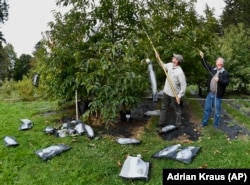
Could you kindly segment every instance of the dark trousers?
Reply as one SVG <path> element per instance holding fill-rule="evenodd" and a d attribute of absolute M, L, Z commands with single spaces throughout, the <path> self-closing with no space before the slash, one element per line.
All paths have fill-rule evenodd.
<path fill-rule="evenodd" d="M 166 125 L 168 119 L 167 116 L 167 112 L 170 106 L 173 106 L 175 113 L 176 117 L 175 126 L 179 127 L 181 124 L 181 105 L 176 102 L 176 98 L 174 97 L 169 96 L 164 93 L 163 94 L 161 102 L 161 106 L 160 115 L 159 125 L 162 126 Z"/>

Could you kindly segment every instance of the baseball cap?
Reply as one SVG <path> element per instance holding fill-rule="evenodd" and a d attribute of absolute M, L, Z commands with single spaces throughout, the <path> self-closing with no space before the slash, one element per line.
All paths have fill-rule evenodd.
<path fill-rule="evenodd" d="M 178 54 L 173 54 L 173 57 L 177 59 L 179 63 L 180 63 L 184 62 L 183 57 L 182 55 Z"/>

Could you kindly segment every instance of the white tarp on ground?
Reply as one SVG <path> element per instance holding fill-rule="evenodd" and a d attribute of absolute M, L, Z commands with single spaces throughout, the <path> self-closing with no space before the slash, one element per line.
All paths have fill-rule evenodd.
<path fill-rule="evenodd" d="M 22 124 L 20 126 L 19 130 L 25 130 L 29 129 L 33 127 L 33 122 L 32 124 L 31 120 L 24 118 L 26 119 L 20 119 L 20 120 Z"/>
<path fill-rule="evenodd" d="M 133 138 L 119 138 L 115 140 L 120 144 L 140 144 L 140 140 Z"/>
<path fill-rule="evenodd" d="M 160 110 L 154 110 L 152 111 L 148 111 L 144 113 L 144 115 L 149 116 L 160 116 Z"/>
<path fill-rule="evenodd" d="M 120 173 L 119 176 L 124 178 L 133 179 L 143 179 L 148 180 L 148 176 L 149 170 L 150 165 L 149 162 L 145 162 L 138 156 L 134 157 L 132 156 L 128 156 L 125 161 L 123 165 Z"/>
<path fill-rule="evenodd" d="M 18 144 L 15 138 L 11 136 L 5 136 L 4 139 L 5 145 L 8 146 L 17 146 Z"/>

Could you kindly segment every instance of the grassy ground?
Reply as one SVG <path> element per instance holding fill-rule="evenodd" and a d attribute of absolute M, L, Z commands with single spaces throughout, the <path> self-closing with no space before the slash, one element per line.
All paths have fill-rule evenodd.
<path fill-rule="evenodd" d="M 162 184 L 162 173 L 163 169 L 191 169 L 206 168 L 210 169 L 227 168 L 250 168 L 250 159 L 249 136 L 241 136 L 233 140 L 229 140 L 221 130 L 214 130 L 211 123 L 207 128 L 202 130 L 202 137 L 197 141 L 190 143 L 181 143 L 177 140 L 171 141 L 162 140 L 157 133 L 151 130 L 155 130 L 158 121 L 158 117 L 152 117 L 145 126 L 143 131 L 138 138 L 143 142 L 138 145 L 121 145 L 116 142 L 112 136 L 102 136 L 101 133 L 96 133 L 98 137 L 91 139 L 85 136 L 70 137 L 61 138 L 43 133 L 44 127 L 57 125 L 65 112 L 52 113 L 58 108 L 54 102 L 37 101 L 33 102 L 14 102 L 0 101 L 0 135 L 2 139 L 6 136 L 11 136 L 15 137 L 19 145 L 15 147 L 6 147 L 3 141 L 0 145 L 0 183 L 3 185 L 23 184 L 28 185 L 40 184 L 47 185 L 81 185 L 85 184 L 92 185 L 100 184 L 119 185 L 133 184 L 138 185 L 143 184 L 158 185 Z M 149 180 L 132 180 L 119 177 L 122 165 L 128 155 L 135 156 L 141 153 L 143 161 L 150 162 L 151 166 L 149 173 Z M 186 164 L 172 159 L 158 159 L 152 158 L 152 155 L 163 148 L 178 143 L 184 146 L 196 146 L 201 148 L 197 156 L 195 156 L 190 164 Z M 223 107 L 232 117 L 236 122 L 250 129 L 249 115 L 242 113 L 247 111 L 249 107 L 249 102 L 245 101 L 237 101 L 236 104 L 240 104 L 241 109 L 238 109 L 229 103 L 224 103 Z M 64 144 L 70 146 L 70 150 L 52 158 L 50 161 L 42 161 L 35 153 L 35 151 L 57 144 Z M 203 109 L 197 101 L 192 99 L 187 99 L 187 101 L 195 112 L 193 119 L 200 120 L 203 113 Z M 21 124 L 20 119 L 24 118 L 30 119 L 34 124 L 31 130 L 20 131 L 19 128 Z M 51 111 L 51 114 L 44 114 Z"/>

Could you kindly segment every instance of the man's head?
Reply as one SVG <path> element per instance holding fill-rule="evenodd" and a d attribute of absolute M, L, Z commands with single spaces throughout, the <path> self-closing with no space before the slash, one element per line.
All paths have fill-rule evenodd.
<path fill-rule="evenodd" d="M 178 65 L 182 65 L 180 64 L 184 62 L 182 55 L 177 54 L 173 54 L 173 57 L 172 62 L 175 63 L 173 64 L 177 66 Z"/>
<path fill-rule="evenodd" d="M 224 67 L 225 60 L 223 58 L 219 57 L 218 57 L 216 61 L 216 65 L 217 69 L 220 69 Z"/>

